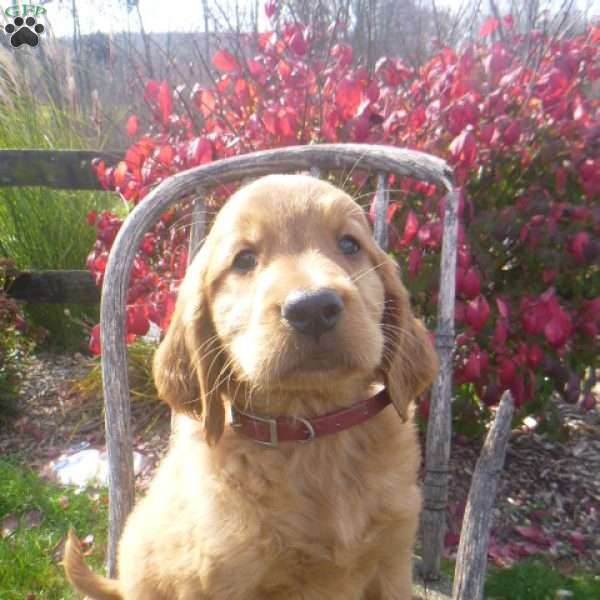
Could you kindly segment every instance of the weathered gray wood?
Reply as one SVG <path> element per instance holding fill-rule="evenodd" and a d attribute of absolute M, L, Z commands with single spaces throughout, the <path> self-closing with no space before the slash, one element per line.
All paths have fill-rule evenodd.
<path fill-rule="evenodd" d="M 378 173 L 377 180 L 377 186 L 375 196 L 374 238 L 378 244 L 382 249 L 387 250 L 388 246 L 388 237 L 387 216 L 389 204 L 389 192 L 387 184 L 387 173 Z"/>
<path fill-rule="evenodd" d="M 506 391 L 503 395 L 494 421 L 487 435 L 473 475 L 465 512 L 461 533 L 455 570 L 452 600 L 483 600 L 485 578 L 487 563 L 487 551 L 492 521 L 492 509 L 495 499 L 498 482 L 504 463 L 507 446 L 511 430 L 511 425 L 514 406 L 511 391 Z"/>
<path fill-rule="evenodd" d="M 440 364 L 440 370 L 431 392 L 430 414 L 427 429 L 426 456 L 426 470 L 424 484 L 424 503 L 421 525 L 423 545 L 423 576 L 425 580 L 435 580 L 439 578 L 444 539 L 448 490 L 451 425 L 452 361 L 454 338 L 455 281 L 458 224 L 457 219 L 458 194 L 455 190 L 446 194 L 438 303 L 438 316 L 435 340 Z"/>
<path fill-rule="evenodd" d="M 81 270 L 50 270 L 52 271 L 20 272 L 13 280 L 8 282 L 7 287 L 3 290 L 9 297 L 32 304 L 97 304 L 100 300 L 100 291 L 95 282 L 93 277 L 89 271 Z"/>
<path fill-rule="evenodd" d="M 103 190 L 91 166 L 92 159 L 98 158 L 105 161 L 108 167 L 115 164 L 124 156 L 124 151 L 68 150 L 43 150 L 29 149 L 25 150 L 9 149 L 2 149 L 0 153 L 0 187 L 42 186 L 52 188 L 74 190 Z"/>
<path fill-rule="evenodd" d="M 200 188 L 197 192 L 198 197 L 194 200 L 191 218 L 192 218 L 189 243 L 188 248 L 188 263 L 189 265 L 200 248 L 206 234 L 206 228 L 207 224 L 206 219 L 206 209 L 203 197 L 204 193 Z"/>
<path fill-rule="evenodd" d="M 106 408 L 107 445 L 109 464 L 109 520 L 108 570 L 110 575 L 114 575 L 116 548 L 127 515 L 133 505 L 134 489 L 131 444 L 130 407 L 125 340 L 125 318 L 127 290 L 132 265 L 137 250 L 145 234 L 168 208 L 200 187 L 204 189 L 237 181 L 247 176 L 257 177 L 276 172 L 307 170 L 314 166 L 324 169 L 358 168 L 412 177 L 438 184 L 448 190 L 452 189 L 450 169 L 443 160 L 420 152 L 390 147 L 353 144 L 331 144 L 283 148 L 233 157 L 198 167 L 175 175 L 162 182 L 129 215 L 118 233 L 108 260 L 102 293 L 101 310 L 101 323 L 103 388 Z"/>

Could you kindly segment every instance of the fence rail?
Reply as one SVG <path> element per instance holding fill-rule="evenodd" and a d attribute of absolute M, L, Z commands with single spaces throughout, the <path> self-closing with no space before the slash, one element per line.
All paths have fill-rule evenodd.
<path fill-rule="evenodd" d="M 100 184 L 92 168 L 92 160 L 97 159 L 103 160 L 108 167 L 115 164 L 124 156 L 124 151 L 72 150 L 1 149 L 0 154 L 0 187 L 16 187 L 37 186 L 74 191 L 92 190 L 105 191 Z M 44 271 L 22 272 L 6 283 L 4 289 L 0 289 L 10 297 L 33 304 L 98 304 L 100 300 L 100 291 L 90 273 L 84 270 L 64 270 L 62 271 Z"/>
<path fill-rule="evenodd" d="M 14 279 L 8 281 L 5 285 L 4 291 L 9 297 L 32 304 L 98 304 L 100 300 L 100 290 L 96 284 L 90 272 L 83 270 L 57 270 L 53 271 L 20 272 Z"/>
<path fill-rule="evenodd" d="M 90 164 L 96 158 L 104 160 L 107 165 L 115 165 L 124 155 L 123 151 L 70 150 L 2 149 L 0 153 L 0 187 L 42 186 L 56 189 L 75 190 L 103 190 Z"/>

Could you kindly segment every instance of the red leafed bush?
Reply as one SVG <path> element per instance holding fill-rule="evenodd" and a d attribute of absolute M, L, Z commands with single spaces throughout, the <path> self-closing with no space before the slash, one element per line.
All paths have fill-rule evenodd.
<path fill-rule="evenodd" d="M 342 42 L 343 24 L 324 30 L 294 22 L 247 40 L 242 57 L 222 48 L 211 60 L 217 72 L 211 85 L 172 89 L 166 82 L 148 81 L 144 97 L 153 124 L 140 136 L 137 116 L 130 117 L 126 129 L 136 140 L 116 168 L 97 165 L 97 175 L 106 188 L 117 190 L 131 205 L 140 202 L 156 184 L 171 174 L 218 159 L 255 150 L 318 142 L 379 143 L 418 149 L 443 157 L 454 167 L 456 181 L 461 189 L 456 308 L 457 344 L 454 367 L 457 410 L 462 405 L 478 415 L 497 402 L 502 389 L 510 388 L 522 413 L 539 411 L 552 389 L 564 392 L 569 401 L 593 402 L 584 376 L 598 367 L 598 335 L 600 324 L 600 26 L 570 39 L 547 40 L 538 31 L 523 35 L 511 30 L 512 20 L 504 19 L 504 41 L 490 41 L 494 23 L 482 27 L 480 41 L 457 51 L 444 47 L 417 72 L 393 57 L 382 57 L 372 73 L 361 66 L 351 47 Z M 392 201 L 389 214 L 391 251 L 398 257 L 418 308 L 431 324 L 436 308 L 444 198 L 435 186 L 406 179 L 391 179 Z M 129 293 L 128 325 L 131 336 L 143 334 L 152 320 L 164 330 L 172 312 L 177 286 L 186 268 L 189 212 L 183 207 L 165 215 L 139 250 Z M 99 235 L 87 265 L 101 283 L 108 253 L 121 222 L 113 214 L 90 215 Z M 357 174 L 350 178 L 356 194 L 364 198 L 373 183 Z M 99 351 L 97 332 L 92 339 L 92 349 Z"/>
<path fill-rule="evenodd" d="M 16 386 L 20 369 L 24 360 L 34 348 L 34 336 L 41 340 L 43 331 L 36 331 L 27 324 L 21 306 L 13 299 L 7 296 L 4 290 L 9 288 L 18 273 L 16 266 L 11 260 L 0 257 L 0 425 L 16 414 L 16 406 L 14 402 L 16 398 Z"/>

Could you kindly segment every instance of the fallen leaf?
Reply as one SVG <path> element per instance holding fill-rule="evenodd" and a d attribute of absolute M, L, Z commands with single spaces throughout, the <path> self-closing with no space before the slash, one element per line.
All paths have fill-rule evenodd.
<path fill-rule="evenodd" d="M 57 544 L 52 548 L 52 557 L 54 562 L 58 563 L 62 561 L 64 555 L 64 551 L 66 543 L 66 537 L 61 537 Z"/>
<path fill-rule="evenodd" d="M 19 521 L 17 517 L 13 514 L 9 514 L 3 518 L 0 522 L 0 526 L 1 534 L 2 538 L 6 538 L 12 535 L 19 527 Z"/>
<path fill-rule="evenodd" d="M 43 521 L 43 515 L 41 511 L 37 510 L 32 510 L 27 512 L 24 516 L 25 525 L 29 528 L 36 528 L 40 526 Z"/>
<path fill-rule="evenodd" d="M 530 527 L 518 526 L 514 528 L 521 536 L 536 544 L 540 545 L 545 546 L 549 545 L 549 541 L 541 529 L 534 527 Z"/>

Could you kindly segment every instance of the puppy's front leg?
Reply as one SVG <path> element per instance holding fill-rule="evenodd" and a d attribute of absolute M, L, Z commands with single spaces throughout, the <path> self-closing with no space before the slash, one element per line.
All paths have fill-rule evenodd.
<path fill-rule="evenodd" d="M 364 600 L 412 600 L 412 553 L 418 525 L 418 514 L 413 518 L 397 523 L 393 529 L 383 536 L 380 542 L 383 548 L 386 548 L 386 554 L 377 566 L 374 576 L 370 582 L 365 593 Z"/>
<path fill-rule="evenodd" d="M 408 551 L 403 551 L 393 558 L 391 558 L 380 565 L 374 578 L 370 583 L 363 600 L 412 600 L 412 552 Z"/>

